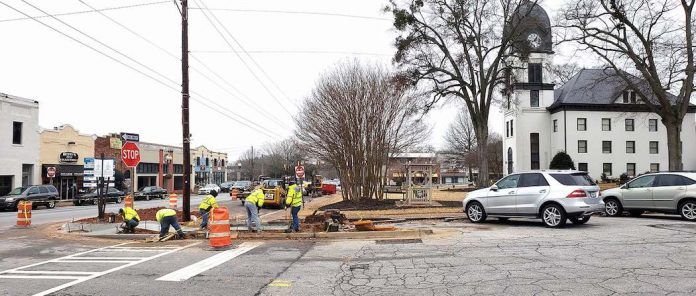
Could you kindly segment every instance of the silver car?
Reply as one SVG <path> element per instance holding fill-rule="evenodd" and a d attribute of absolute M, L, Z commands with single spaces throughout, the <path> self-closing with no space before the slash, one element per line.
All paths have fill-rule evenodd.
<path fill-rule="evenodd" d="M 658 212 L 671 213 L 678 213 L 685 219 L 691 221 L 696 221 L 696 173 L 674 172 L 658 173 L 648 174 L 637 177 L 620 187 L 603 191 L 602 194 L 605 204 L 605 211 L 608 216 L 620 216 L 625 210 L 632 216 L 640 216 L 646 210 Z"/>
<path fill-rule="evenodd" d="M 496 217 L 503 221 L 512 217 L 533 218 L 541 219 L 547 227 L 563 227 L 568 219 L 575 224 L 583 224 L 589 221 L 591 215 L 603 212 L 604 204 L 599 196 L 599 188 L 585 172 L 566 170 L 543 170 L 517 173 L 508 175 L 489 188 L 480 189 L 469 193 L 463 201 L 464 210 L 471 222 L 478 223 L 485 221 L 489 217 Z"/>

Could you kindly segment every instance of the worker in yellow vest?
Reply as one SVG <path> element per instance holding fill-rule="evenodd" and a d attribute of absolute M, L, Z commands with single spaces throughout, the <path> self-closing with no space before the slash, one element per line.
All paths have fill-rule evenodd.
<path fill-rule="evenodd" d="M 123 218 L 124 223 L 122 227 L 124 233 L 135 233 L 135 229 L 139 224 L 140 218 L 136 211 L 130 207 L 124 207 L 126 208 L 119 209 L 119 213 Z"/>
<path fill-rule="evenodd" d="M 174 227 L 179 237 L 184 238 L 184 234 L 177 220 L 177 214 L 175 210 L 171 209 L 162 209 L 156 212 L 156 219 L 160 224 L 161 228 L 160 235 L 160 239 L 165 237 L 168 234 L 170 226 Z"/>
<path fill-rule="evenodd" d="M 261 187 L 262 186 L 258 186 L 250 195 L 246 197 L 245 201 L 245 205 L 247 213 L 247 225 L 249 230 L 255 232 L 261 232 L 261 223 L 259 215 L 259 210 L 263 205 L 265 196 Z"/>
<path fill-rule="evenodd" d="M 292 228 L 285 231 L 287 233 L 300 231 L 300 224 L 298 214 L 301 208 L 302 204 L 302 187 L 295 184 L 292 180 L 288 189 L 288 193 L 285 202 L 286 206 L 291 207 L 292 223 Z"/>
<path fill-rule="evenodd" d="M 212 209 L 219 207 L 216 201 L 217 191 L 212 189 L 209 194 L 204 197 L 199 206 L 199 212 L 202 216 L 202 220 L 200 228 L 202 230 L 207 229 L 209 214 Z"/>

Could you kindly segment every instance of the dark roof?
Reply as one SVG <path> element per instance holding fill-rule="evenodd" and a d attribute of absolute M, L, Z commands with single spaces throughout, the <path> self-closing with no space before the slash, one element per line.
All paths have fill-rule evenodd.
<path fill-rule="evenodd" d="M 552 52 L 552 47 L 553 43 L 550 19 L 546 11 L 535 1 L 526 0 L 520 4 L 511 20 L 511 24 L 504 29 L 505 34 L 512 34 L 511 29 L 514 26 L 514 35 L 513 48 L 516 50 L 535 52 Z M 527 37 L 532 33 L 537 33 L 541 38 L 542 42 L 540 48 L 534 49 L 529 47 Z"/>
<path fill-rule="evenodd" d="M 611 69 L 582 69 L 561 87 L 554 90 L 554 103 L 547 108 L 551 110 L 557 109 L 563 106 L 598 106 L 615 105 L 627 107 L 625 104 L 614 104 L 615 100 L 621 96 L 623 91 L 627 89 L 628 85 L 622 78 L 617 75 L 615 70 Z M 649 86 L 646 81 L 627 73 L 623 72 L 638 86 L 644 89 L 643 93 L 649 93 Z M 673 102 L 677 102 L 678 98 L 670 93 L 670 98 Z M 651 100 L 656 101 L 655 97 L 650 97 Z M 645 105 L 641 107 L 647 108 Z"/>

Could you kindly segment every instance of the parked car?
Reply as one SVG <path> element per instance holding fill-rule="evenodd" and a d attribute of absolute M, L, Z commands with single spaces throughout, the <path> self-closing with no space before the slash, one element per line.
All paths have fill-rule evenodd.
<path fill-rule="evenodd" d="M 17 210 L 18 204 L 21 201 L 32 201 L 32 208 L 36 208 L 39 206 L 45 206 L 50 209 L 55 207 L 59 197 L 58 190 L 52 185 L 31 185 L 33 186 L 22 187 L 18 187 L 9 192 L 7 195 L 0 197 L 0 210 L 8 209 L 13 210 Z"/>
<path fill-rule="evenodd" d="M 201 188 L 200 187 L 198 194 L 201 195 L 209 194 L 210 192 L 210 191 L 214 190 L 218 192 L 220 192 L 220 188 L 218 185 L 214 184 L 208 184 Z"/>
<path fill-rule="evenodd" d="M 148 187 L 144 187 L 139 191 L 134 194 L 134 199 L 142 199 L 149 200 L 153 198 L 156 198 L 163 199 L 168 196 L 168 194 L 167 190 L 157 186 L 146 186 Z"/>
<path fill-rule="evenodd" d="M 503 221 L 513 217 L 532 218 L 541 219 L 547 227 L 563 227 L 569 219 L 574 224 L 586 224 L 594 213 L 601 213 L 604 209 L 604 204 L 599 196 L 599 188 L 585 172 L 570 170 L 561 170 L 555 171 L 543 170 L 511 174 L 503 178 L 490 187 L 470 192 L 463 201 L 463 208 L 470 221 L 474 223 L 484 222 L 488 217 L 496 217 Z"/>
<path fill-rule="evenodd" d="M 250 181 L 237 181 L 230 187 L 230 191 L 237 189 L 238 191 L 237 198 L 242 202 L 240 203 L 244 204 L 245 198 L 250 194 L 252 189 L 253 189 L 254 184 Z"/>
<path fill-rule="evenodd" d="M 220 187 L 219 185 L 221 191 L 220 192 L 226 193 L 230 192 L 231 188 L 235 183 L 236 182 L 225 182 L 221 184 L 220 183 Z"/>
<path fill-rule="evenodd" d="M 691 221 L 696 221 L 696 173 L 676 172 L 664 172 L 643 175 L 633 179 L 622 186 L 618 188 L 608 189 L 602 192 L 603 199 L 605 204 L 605 211 L 608 216 L 620 216 L 625 210 L 632 216 L 641 216 L 646 210 L 674 214 L 679 213 L 682 218 Z"/>
<path fill-rule="evenodd" d="M 93 188 L 86 193 L 76 196 L 73 202 L 76 205 L 90 204 L 95 205 L 98 203 L 98 188 Z M 124 192 L 112 187 L 111 187 L 106 190 L 106 202 L 121 203 L 125 196 Z"/>

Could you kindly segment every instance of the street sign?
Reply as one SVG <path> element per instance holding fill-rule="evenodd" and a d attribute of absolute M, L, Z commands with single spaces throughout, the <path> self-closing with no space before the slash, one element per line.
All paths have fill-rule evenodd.
<path fill-rule="evenodd" d="M 56 167 L 47 167 L 47 177 L 50 178 L 54 178 L 56 173 Z"/>
<path fill-rule="evenodd" d="M 295 167 L 295 169 L 296 177 L 302 179 L 300 178 L 304 178 L 305 174 L 304 166 L 299 165 Z"/>
<path fill-rule="evenodd" d="M 121 132 L 120 135 L 121 135 L 121 139 L 125 142 L 139 142 L 139 134 Z"/>
<path fill-rule="evenodd" d="M 121 150 L 121 154 L 122 160 L 127 167 L 133 168 L 137 166 L 141 160 L 140 151 L 137 145 L 133 142 L 126 142 L 123 146 Z"/>

